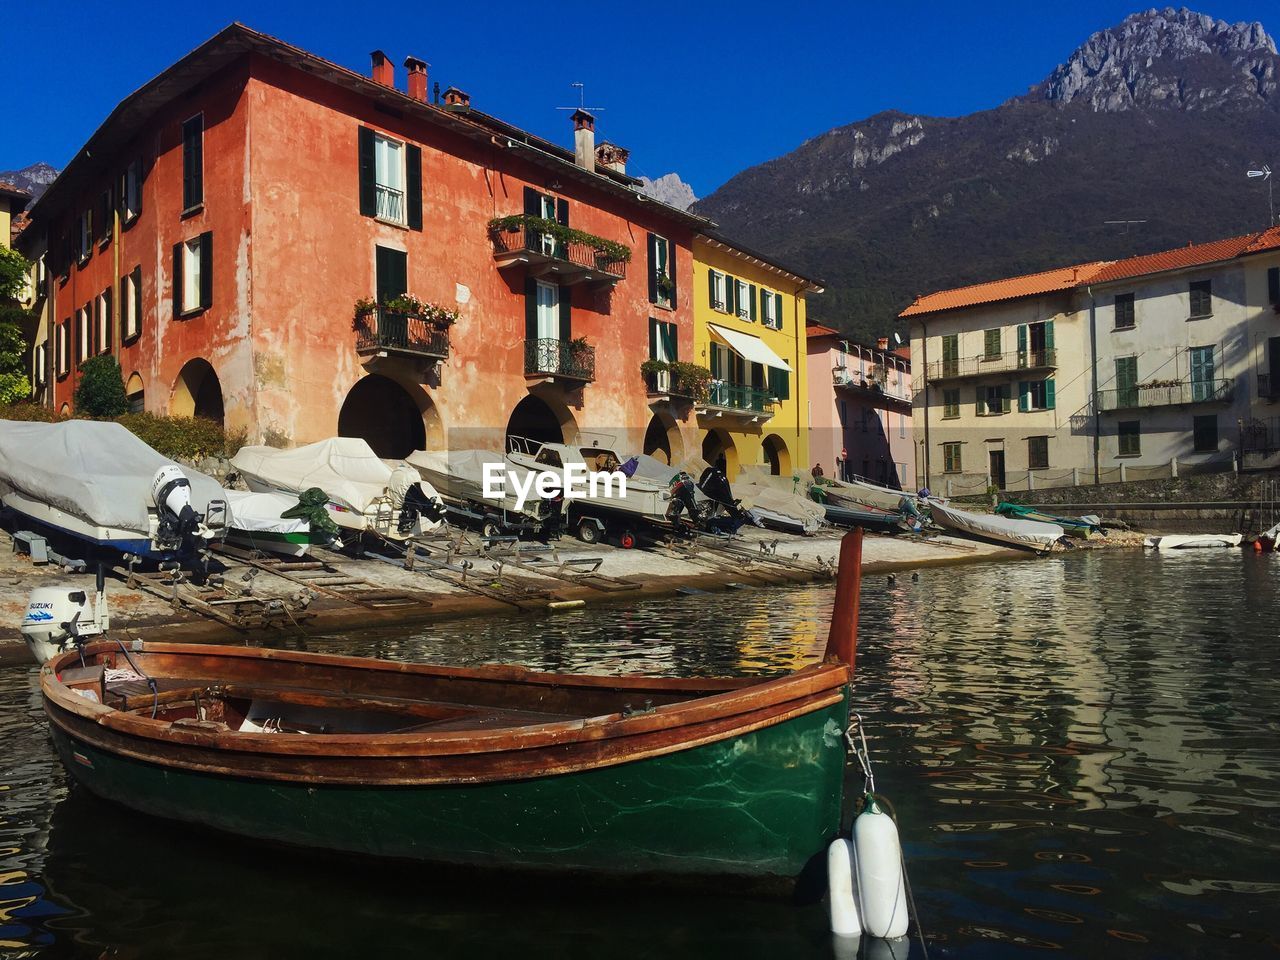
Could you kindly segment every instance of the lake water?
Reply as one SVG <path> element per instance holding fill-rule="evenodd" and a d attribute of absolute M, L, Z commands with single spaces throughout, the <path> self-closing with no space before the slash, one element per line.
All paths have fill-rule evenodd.
<path fill-rule="evenodd" d="M 922 928 L 932 957 L 1203 957 L 1272 955 L 1280 951 L 1280 647 L 1277 633 L 1280 558 L 1214 550 L 1180 557 L 1101 551 L 1019 563 L 989 563 L 867 579 L 856 698 L 869 732 L 878 788 L 897 808 Z M 315 857 L 150 821 L 69 788 L 48 742 L 32 667 L 0 671 L 0 951 L 53 957 L 404 956 L 831 957 L 824 907 L 729 896 L 574 886 Z M 765 673 L 804 664 L 819 654 L 825 637 L 832 590 L 816 587 L 726 593 L 567 612 L 553 617 L 462 621 L 390 634 L 282 640 L 282 645 L 458 664 L 508 660 L 546 669 L 690 674 Z M 895 956 L 924 956 L 915 940 Z"/>

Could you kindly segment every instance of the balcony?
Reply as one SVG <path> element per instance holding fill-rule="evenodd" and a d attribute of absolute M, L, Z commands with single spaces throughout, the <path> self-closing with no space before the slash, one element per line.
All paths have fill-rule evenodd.
<path fill-rule="evenodd" d="M 935 383 L 946 381 L 956 381 L 994 375 L 1023 372 L 1041 372 L 1057 369 L 1056 349 L 1048 348 L 1039 350 L 1021 351 L 959 359 L 946 359 L 929 363 L 927 370 L 928 380 Z"/>
<path fill-rule="evenodd" d="M 559 284 L 596 283 L 615 284 L 626 277 L 629 253 L 620 245 L 537 217 L 518 216 L 502 218 L 490 223 L 490 233 L 494 248 L 494 257 L 499 269 L 522 265 L 534 276 L 554 276 Z"/>
<path fill-rule="evenodd" d="M 1275 400 L 1280 399 L 1280 378 L 1273 380 L 1269 373 L 1257 373 L 1258 385 L 1258 398 L 1264 400 Z"/>
<path fill-rule="evenodd" d="M 549 338 L 525 340 L 525 369 L 526 377 L 568 380 L 583 383 L 594 382 L 595 348 L 583 343 Z"/>
<path fill-rule="evenodd" d="M 377 218 L 401 224 L 405 222 L 404 192 L 398 189 L 379 184 L 377 184 L 375 190 L 376 202 L 375 213 Z"/>
<path fill-rule="evenodd" d="M 843 366 L 837 366 L 832 369 L 834 387 L 853 396 L 866 400 L 874 406 L 906 413 L 911 410 L 911 397 L 898 386 L 892 387 L 875 379 L 870 379 Z"/>
<path fill-rule="evenodd" d="M 1208 403 L 1229 403 L 1233 397 L 1233 381 L 1226 379 L 1162 382 L 1117 389 L 1102 390 L 1097 393 L 1098 410 L 1103 413 Z"/>
<path fill-rule="evenodd" d="M 742 385 L 734 384 L 725 381 L 710 381 L 706 399 L 698 404 L 699 412 L 715 416 L 732 415 L 744 416 L 752 420 L 767 420 L 774 415 L 774 401 L 769 392 Z"/>
<path fill-rule="evenodd" d="M 646 383 L 647 395 L 651 398 L 661 398 L 668 397 L 688 401 L 698 399 L 700 393 L 705 391 L 701 384 L 685 380 L 678 371 L 665 370 L 643 374 Z"/>
<path fill-rule="evenodd" d="M 443 361 L 449 357 L 450 342 L 448 331 L 419 317 L 379 307 L 375 310 L 359 315 L 355 322 L 357 352 L 363 357 L 379 357 L 398 356 Z"/>

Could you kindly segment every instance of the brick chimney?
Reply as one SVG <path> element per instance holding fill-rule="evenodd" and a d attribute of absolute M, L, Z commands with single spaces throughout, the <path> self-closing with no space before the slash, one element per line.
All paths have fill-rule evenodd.
<path fill-rule="evenodd" d="M 468 94 L 455 87 L 452 86 L 443 93 L 443 101 L 447 109 L 462 111 L 470 110 L 471 98 Z"/>
<path fill-rule="evenodd" d="M 395 84 L 393 64 L 381 50 L 375 50 L 370 54 L 372 63 L 371 76 L 374 81 L 383 85 L 394 88 Z"/>
<path fill-rule="evenodd" d="M 596 165 L 623 175 L 626 171 L 626 164 L 629 157 L 629 150 L 613 143 L 605 141 L 596 146 Z"/>
<path fill-rule="evenodd" d="M 407 92 L 410 97 L 421 102 L 427 102 L 428 79 L 427 63 L 414 57 L 407 57 L 404 62 L 404 66 L 408 72 L 407 81 Z"/>
<path fill-rule="evenodd" d="M 571 119 L 574 125 L 574 137 L 575 159 L 577 165 L 590 172 L 595 172 L 596 158 L 593 115 L 580 108 L 571 115 Z"/>

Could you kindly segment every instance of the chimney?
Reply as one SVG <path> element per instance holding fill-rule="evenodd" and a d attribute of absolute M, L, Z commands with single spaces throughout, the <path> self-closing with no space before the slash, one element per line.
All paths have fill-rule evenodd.
<path fill-rule="evenodd" d="M 383 85 L 394 88 L 395 84 L 394 77 L 394 66 L 384 53 L 380 50 L 375 50 L 370 54 L 372 63 L 371 77 L 374 81 Z"/>
<path fill-rule="evenodd" d="M 452 86 L 443 93 L 443 100 L 446 108 L 459 111 L 465 111 L 470 109 L 470 95 Z"/>
<path fill-rule="evenodd" d="M 427 101 L 428 78 L 427 65 L 424 61 L 413 57 L 407 57 L 404 62 L 404 66 L 408 72 L 407 81 L 407 92 L 410 97 L 423 103 Z"/>
<path fill-rule="evenodd" d="M 596 161 L 597 165 L 613 172 L 625 174 L 627 161 L 629 157 L 629 151 L 625 148 L 604 140 L 596 148 Z"/>
<path fill-rule="evenodd" d="M 571 116 L 574 126 L 574 137 L 575 159 L 577 165 L 590 172 L 594 172 L 596 159 L 594 131 L 594 116 L 579 107 Z"/>

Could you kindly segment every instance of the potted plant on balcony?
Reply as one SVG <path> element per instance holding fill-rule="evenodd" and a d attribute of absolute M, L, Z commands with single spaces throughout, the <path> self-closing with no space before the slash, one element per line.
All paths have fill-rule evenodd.
<path fill-rule="evenodd" d="M 688 362 L 678 361 L 668 364 L 672 380 L 672 391 L 698 402 L 705 402 L 709 394 L 709 389 L 713 374 L 706 366 Z"/>
<path fill-rule="evenodd" d="M 670 303 L 674 295 L 675 287 L 673 279 L 669 273 L 664 272 L 657 275 L 655 279 L 655 288 L 658 295 L 665 302 Z"/>
<path fill-rule="evenodd" d="M 368 329 L 370 325 L 370 319 L 373 315 L 377 307 L 376 301 L 371 298 L 358 298 L 355 302 L 353 310 L 353 319 L 352 324 L 353 330 L 359 331 Z"/>

